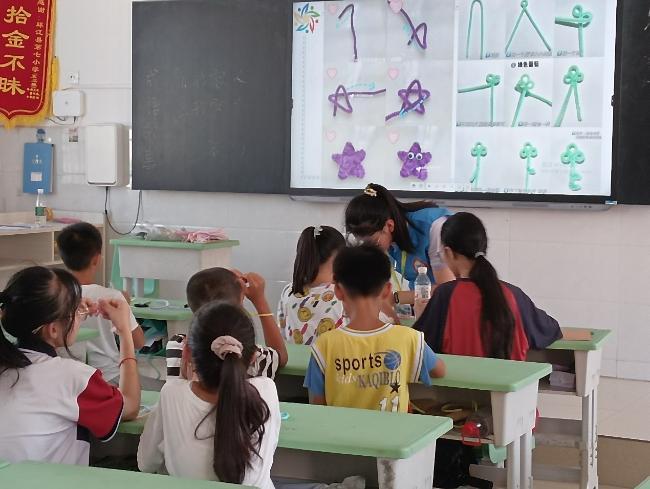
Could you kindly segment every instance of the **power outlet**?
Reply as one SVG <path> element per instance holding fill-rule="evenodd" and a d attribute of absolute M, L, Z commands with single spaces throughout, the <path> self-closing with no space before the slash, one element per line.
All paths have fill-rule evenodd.
<path fill-rule="evenodd" d="M 78 71 L 76 72 L 72 72 L 68 73 L 67 77 L 67 81 L 69 85 L 77 85 L 79 84 L 80 76 Z"/>

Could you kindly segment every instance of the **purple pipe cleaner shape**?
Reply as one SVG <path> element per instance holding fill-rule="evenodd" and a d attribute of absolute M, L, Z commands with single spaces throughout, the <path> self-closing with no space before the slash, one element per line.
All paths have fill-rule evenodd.
<path fill-rule="evenodd" d="M 365 158 L 366 154 L 365 150 L 355 150 L 354 146 L 349 142 L 347 141 L 341 154 L 332 154 L 332 158 L 339 166 L 339 170 L 338 175 L 339 179 L 343 180 L 349 177 L 363 178 L 365 175 L 365 170 L 362 163 Z"/>
<path fill-rule="evenodd" d="M 425 114 L 424 102 L 430 97 L 430 91 L 423 89 L 420 81 L 415 78 L 406 89 L 400 89 L 397 94 L 402 101 L 402 106 L 400 110 L 390 114 L 385 117 L 386 121 L 398 116 L 402 117 L 413 111 L 423 115 Z M 418 97 L 414 100 L 412 100 L 413 96 Z"/>
<path fill-rule="evenodd" d="M 423 152 L 419 143 L 415 141 L 409 150 L 410 151 L 400 151 L 397 153 L 398 157 L 402 162 L 402 166 L 400 174 L 403 178 L 413 176 L 421 180 L 426 180 L 428 176 L 428 170 L 424 167 L 431 162 L 432 156 L 430 152 Z"/>
<path fill-rule="evenodd" d="M 335 117 L 339 108 L 345 112 L 349 113 L 353 113 L 350 97 L 359 95 L 364 96 L 371 96 L 385 93 L 387 89 L 382 89 L 374 91 L 350 91 L 349 93 L 343 85 L 339 85 L 334 93 L 329 95 L 328 99 L 333 105 L 333 116 Z M 338 100 L 342 98 L 342 101 Z"/>

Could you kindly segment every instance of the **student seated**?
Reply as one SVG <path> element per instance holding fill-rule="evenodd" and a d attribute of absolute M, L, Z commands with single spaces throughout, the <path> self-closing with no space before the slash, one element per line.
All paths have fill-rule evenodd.
<path fill-rule="evenodd" d="M 520 289 L 499 279 L 496 271 L 486 257 L 488 241 L 485 229 L 480 219 L 473 214 L 462 212 L 449 217 L 442 227 L 441 234 L 443 259 L 457 278 L 453 281 L 438 285 L 414 327 L 425 334 L 426 342 L 437 351 L 452 354 L 518 360 L 525 360 L 528 348 L 543 349 L 563 336 L 557 321 L 535 306 L 529 297 Z"/>
<path fill-rule="evenodd" d="M 255 354 L 251 356 L 251 364 L 248 371 L 251 376 L 263 376 L 274 378 L 278 368 L 284 366 L 287 361 L 287 351 L 279 329 L 265 297 L 265 281 L 261 276 L 255 273 L 243 274 L 237 270 L 232 271 L 224 268 L 215 267 L 197 272 L 189 280 L 186 289 L 187 301 L 191 310 L 195 312 L 203 305 L 213 301 L 222 301 L 241 306 L 246 298 L 250 300 L 256 309 L 263 328 L 266 347 L 257 346 Z M 187 355 L 183 355 L 183 347 L 185 340 L 185 335 L 174 335 L 167 344 L 167 379 L 181 378 L 192 379 L 192 361 Z"/>
<path fill-rule="evenodd" d="M 0 458 L 16 463 L 28 460 L 55 463 L 89 465 L 89 439 L 90 433 L 101 441 L 109 440 L 115 433 L 121 419 L 129 420 L 137 418 L 140 402 L 140 388 L 129 319 L 129 306 L 125 302 L 114 299 L 102 300 L 97 305 L 82 297 L 81 287 L 75 278 L 65 270 L 31 267 L 15 273 L 0 296 L 0 316 L 4 330 L 17 339 L 17 345 L 11 344 L 0 328 Z M 100 371 L 77 360 L 57 357 L 55 348 L 66 348 L 75 341 L 80 323 L 89 315 L 98 312 L 110 321 L 120 337 L 120 382 L 119 389 L 105 382 Z"/>
<path fill-rule="evenodd" d="M 382 304 L 391 294 L 390 280 L 391 270 L 389 259 L 380 249 L 373 245 L 362 245 L 341 250 L 334 261 L 334 276 L 336 297 L 343 302 L 345 311 L 350 320 L 349 325 L 331 331 L 319 337 L 312 347 L 312 354 L 305 380 L 311 403 L 397 412 L 407 412 L 409 404 L 408 382 L 419 382 L 430 384 L 430 377 L 444 376 L 445 366 L 425 342 L 422 333 L 406 327 L 384 323 L 378 319 Z"/>
<path fill-rule="evenodd" d="M 332 268 L 334 259 L 339 250 L 345 247 L 345 239 L 339 231 L 329 226 L 311 226 L 302 231 L 297 246 L 293 275 L 293 282 L 287 285 L 282 292 L 278 307 L 277 317 L 284 339 L 289 343 L 311 345 L 315 339 L 323 333 L 341 326 L 344 320 L 342 303 L 335 297 Z"/>
<path fill-rule="evenodd" d="M 69 225 L 61 231 L 57 238 L 57 246 L 64 264 L 81 284 L 83 297 L 95 301 L 102 299 L 109 299 L 127 303 L 121 291 L 95 284 L 96 273 L 102 261 L 102 236 L 95 226 L 84 222 Z M 100 370 L 107 381 L 115 385 L 119 385 L 119 353 L 110 321 L 100 316 L 90 317 L 84 321 L 83 326 L 99 331 L 99 336 L 86 342 L 87 360 L 88 364 Z M 135 349 L 138 350 L 144 346 L 144 333 L 129 308 L 129 324 Z"/>
<path fill-rule="evenodd" d="M 213 480 L 253 486 L 263 489 L 273 489 L 270 474 L 280 429 L 280 408 L 275 384 L 271 379 L 263 377 L 249 377 L 247 371 L 257 351 L 252 320 L 241 306 L 225 302 L 209 302 L 196 311 L 185 348 L 191 357 L 196 377 L 194 381 L 181 380 L 166 383 L 161 391 L 159 403 L 149 415 L 140 442 L 137 456 L 139 469 L 144 472 L 158 472 L 164 468 L 172 476 L 197 479 Z"/>

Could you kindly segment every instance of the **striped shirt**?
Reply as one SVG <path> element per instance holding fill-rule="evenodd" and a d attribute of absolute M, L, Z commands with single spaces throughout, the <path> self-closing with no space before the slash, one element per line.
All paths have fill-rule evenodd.
<path fill-rule="evenodd" d="M 273 380 L 279 367 L 279 355 L 277 351 L 272 348 L 257 345 L 257 350 L 253 361 L 248 369 L 248 374 L 252 377 L 267 377 Z M 183 334 L 178 334 L 170 338 L 167 344 L 166 350 L 167 364 L 167 379 L 178 378 L 182 377 L 181 373 L 183 365 L 182 353 L 184 344 L 187 336 Z"/>

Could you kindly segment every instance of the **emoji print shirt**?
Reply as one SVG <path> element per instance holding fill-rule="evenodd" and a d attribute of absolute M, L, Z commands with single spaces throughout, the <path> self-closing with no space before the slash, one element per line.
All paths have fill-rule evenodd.
<path fill-rule="evenodd" d="M 288 284 L 282 292 L 278 307 L 277 320 L 286 343 L 312 345 L 316 338 L 325 332 L 338 328 L 344 323 L 343 312 L 343 304 L 336 297 L 334 293 L 334 284 L 328 284 L 311 287 L 305 294 L 291 294 L 292 284 Z"/>
<path fill-rule="evenodd" d="M 353 330 L 345 326 L 322 336 L 317 339 L 312 347 L 312 354 L 304 384 L 312 395 L 324 396 L 327 406 L 333 406 L 377 410 L 392 412 L 407 412 L 409 404 L 408 384 L 419 381 L 430 386 L 429 372 L 436 367 L 437 358 L 429 346 L 425 343 L 423 334 L 410 328 L 397 325 L 386 324 L 377 329 L 369 331 Z"/>

